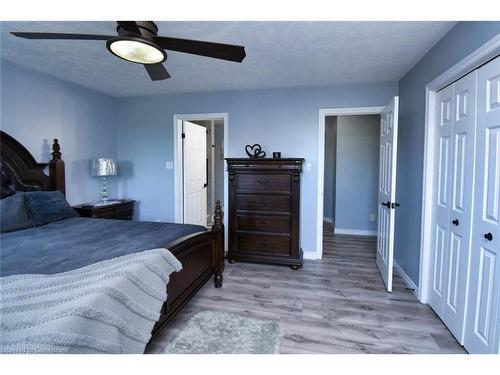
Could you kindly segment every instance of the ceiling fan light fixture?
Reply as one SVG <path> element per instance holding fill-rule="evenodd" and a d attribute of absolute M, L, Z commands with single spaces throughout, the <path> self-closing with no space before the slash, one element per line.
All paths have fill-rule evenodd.
<path fill-rule="evenodd" d="M 165 50 L 151 42 L 138 37 L 119 37 L 108 40 L 107 45 L 108 50 L 116 56 L 128 61 L 141 64 L 157 64 L 163 62 L 167 58 Z"/>

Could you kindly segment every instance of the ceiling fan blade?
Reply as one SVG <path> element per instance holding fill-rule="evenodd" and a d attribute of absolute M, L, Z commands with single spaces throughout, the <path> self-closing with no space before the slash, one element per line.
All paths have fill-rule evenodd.
<path fill-rule="evenodd" d="M 32 32 L 10 32 L 15 36 L 28 39 L 49 39 L 72 40 L 107 40 L 113 37 L 113 36 L 102 35 L 86 34 L 58 33 L 54 33 Z"/>
<path fill-rule="evenodd" d="M 159 64 L 144 64 L 144 66 L 149 75 L 151 79 L 151 80 L 155 81 L 162 80 L 170 78 L 170 76 L 168 72 L 165 68 L 161 63 L 157 63 Z"/>
<path fill-rule="evenodd" d="M 126 30 L 140 35 L 141 33 L 135 21 L 117 21 L 117 24 L 121 26 Z"/>
<path fill-rule="evenodd" d="M 158 36 L 153 38 L 157 44 L 165 49 L 170 50 L 215 58 L 237 62 L 242 62 L 246 55 L 244 47 L 235 45 L 216 43 L 194 40 L 174 38 Z"/>

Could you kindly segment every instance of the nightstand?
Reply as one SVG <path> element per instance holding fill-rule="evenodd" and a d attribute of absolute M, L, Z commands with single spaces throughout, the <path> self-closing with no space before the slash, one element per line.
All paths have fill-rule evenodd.
<path fill-rule="evenodd" d="M 78 212 L 80 217 L 99 218 L 112 219 L 131 220 L 133 216 L 133 212 L 135 200 L 131 200 L 123 199 L 118 202 L 105 205 L 82 204 L 80 205 L 72 206 L 73 209 Z"/>

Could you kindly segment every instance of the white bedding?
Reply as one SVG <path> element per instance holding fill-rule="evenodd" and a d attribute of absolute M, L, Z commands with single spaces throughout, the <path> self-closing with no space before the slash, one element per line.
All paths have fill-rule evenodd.
<path fill-rule="evenodd" d="M 167 297 L 166 288 L 170 273 L 182 270 L 180 262 L 166 249 L 153 249 L 123 256 L 100 262 L 68 272 L 49 275 L 30 274 L 16 275 L 0 278 L 0 352 L 5 353 L 143 353 L 155 323 L 159 319 L 162 306 Z"/>

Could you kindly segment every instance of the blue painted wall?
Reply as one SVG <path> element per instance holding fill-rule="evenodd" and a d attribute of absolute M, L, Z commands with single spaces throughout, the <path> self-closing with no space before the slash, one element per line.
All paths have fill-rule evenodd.
<path fill-rule="evenodd" d="M 34 157 L 41 162 L 50 161 L 52 138 L 59 138 L 66 167 L 66 177 L 67 199 L 72 204 L 88 202 L 98 199 L 100 191 L 100 178 L 90 176 L 89 160 L 94 157 L 116 157 L 115 104 L 115 100 L 111 97 L 2 60 L 0 74 L 0 127 L 27 147 Z M 116 179 L 110 177 L 109 182 L 110 196 L 114 197 L 117 192 Z"/>
<path fill-rule="evenodd" d="M 335 216 L 335 198 L 336 176 L 337 132 L 337 116 L 327 116 L 325 119 L 325 156 L 324 167 L 325 171 L 324 176 L 324 210 L 323 214 L 324 218 L 328 219 L 333 221 Z"/>
<path fill-rule="evenodd" d="M 379 153 L 379 143 L 380 115 L 364 115 L 362 116 L 338 116 L 337 122 L 336 200 L 335 226 L 339 229 L 377 231 L 377 221 L 370 221 L 370 214 L 377 214 L 377 197 Z"/>
<path fill-rule="evenodd" d="M 500 22 L 460 22 L 443 37 L 399 82 L 400 105 L 399 110 L 399 144 L 397 174 L 397 199 L 401 206 L 396 212 L 395 258 L 397 262 L 414 282 L 418 286 L 419 276 L 421 217 L 425 113 L 425 86 L 442 73 L 495 36 L 500 33 Z"/>
<path fill-rule="evenodd" d="M 186 94 L 127 98 L 119 99 L 117 108 L 118 158 L 123 167 L 119 185 L 120 194 L 140 201 L 138 208 L 138 217 L 142 220 L 174 220 L 174 193 L 173 170 L 165 170 L 165 162 L 173 159 L 173 114 L 218 113 L 225 112 L 229 114 L 228 133 L 229 149 L 227 154 L 231 157 L 246 156 L 244 149 L 246 144 L 260 143 L 266 152 L 281 151 L 283 157 L 304 157 L 313 170 L 303 172 L 301 218 L 301 246 L 305 252 L 314 252 L 316 248 L 316 222 L 318 136 L 319 109 L 323 108 L 385 105 L 391 97 L 397 94 L 397 86 L 394 82 L 364 85 L 352 85 L 312 89 L 260 90 L 250 91 Z"/>

